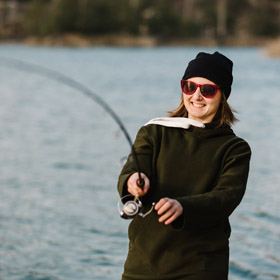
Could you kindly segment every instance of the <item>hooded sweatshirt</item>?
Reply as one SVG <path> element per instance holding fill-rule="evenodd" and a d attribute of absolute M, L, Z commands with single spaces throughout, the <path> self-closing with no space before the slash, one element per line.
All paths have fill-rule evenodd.
<path fill-rule="evenodd" d="M 187 128 L 165 126 L 158 124 L 149 123 L 139 130 L 134 145 L 140 167 L 140 171 L 146 174 L 150 180 L 150 188 L 147 194 L 141 198 L 145 209 L 149 209 L 152 202 L 156 202 L 165 197 L 176 199 L 180 202 L 183 208 L 183 214 L 170 225 L 166 226 L 158 221 L 159 217 L 155 211 L 144 218 L 136 216 L 129 225 L 129 251 L 124 267 L 123 280 L 141 279 L 160 280 L 192 279 L 191 275 L 197 275 L 196 279 L 211 280 L 207 273 L 214 275 L 212 279 L 228 279 L 229 248 L 228 244 L 231 230 L 228 218 L 241 201 L 245 191 L 248 176 L 251 151 L 247 142 L 235 135 L 231 128 L 227 126 L 216 128 L 215 124 L 206 124 L 205 128 L 191 125 Z M 121 197 L 127 194 L 127 180 L 137 169 L 133 155 L 131 153 L 119 177 L 118 188 Z"/>

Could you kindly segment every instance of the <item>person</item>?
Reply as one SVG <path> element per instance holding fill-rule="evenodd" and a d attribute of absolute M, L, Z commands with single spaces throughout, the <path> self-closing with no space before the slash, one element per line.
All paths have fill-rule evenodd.
<path fill-rule="evenodd" d="M 139 178 L 134 155 L 130 155 L 120 174 L 118 182 L 118 190 L 121 197 L 129 194 L 140 198 L 145 208 L 150 208 L 151 203 L 155 202 L 155 209 L 143 219 L 140 215 L 135 216 L 129 226 L 129 250 L 122 276 L 122 280 L 142 279 L 159 280 L 223 280 L 228 279 L 229 256 L 229 240 L 231 229 L 228 218 L 241 201 L 245 191 L 248 176 L 251 151 L 247 142 L 235 135 L 231 127 L 236 120 L 233 109 L 229 105 L 227 101 L 230 95 L 233 78 L 232 73 L 233 64 L 231 60 L 219 52 L 209 53 L 200 52 L 188 65 L 181 81 L 182 94 L 180 105 L 174 110 L 170 111 L 168 117 L 154 119 L 139 129 L 134 145 L 134 149 L 138 159 L 144 185 L 141 189 L 136 182 Z"/>

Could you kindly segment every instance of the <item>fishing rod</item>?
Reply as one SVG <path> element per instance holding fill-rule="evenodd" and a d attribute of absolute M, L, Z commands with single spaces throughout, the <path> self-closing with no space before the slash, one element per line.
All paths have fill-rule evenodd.
<path fill-rule="evenodd" d="M 113 119 L 118 125 L 125 136 L 131 148 L 131 152 L 135 160 L 138 175 L 137 184 L 140 188 L 143 188 L 145 184 L 144 180 L 141 175 L 139 161 L 134 147 L 128 132 L 123 123 L 119 117 L 115 112 L 101 97 L 79 82 L 68 76 L 57 71 L 38 65 L 27 62 L 17 59 L 0 56 L 1 63 L 7 66 L 18 70 L 27 71 L 54 80 L 72 88 L 82 93 L 94 101 L 98 104 L 105 109 L 105 110 Z M 119 210 L 121 217 L 127 219 L 132 218 L 138 214 L 143 217 L 144 217 L 151 212 L 144 214 L 141 212 L 142 204 L 138 197 L 135 197 L 134 200 L 128 200 L 124 205 L 123 210 Z"/>

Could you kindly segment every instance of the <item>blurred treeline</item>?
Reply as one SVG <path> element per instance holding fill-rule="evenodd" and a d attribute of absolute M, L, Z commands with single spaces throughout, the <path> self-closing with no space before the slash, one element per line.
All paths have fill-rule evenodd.
<path fill-rule="evenodd" d="M 154 36 L 161 39 L 180 38 L 184 39 L 193 38 L 200 38 L 246 37 L 274 37 L 280 33 L 280 0 L 274 0 L 23 0 L 19 1 L 11 0 L 0 0 L 0 35 L 5 33 L 5 26 L 10 28 L 6 30 L 6 34 L 13 34 L 17 36 L 38 36 L 57 35 L 67 33 L 76 33 L 86 35 L 125 34 L 143 36 Z M 15 6 L 12 18 L 9 14 L 12 8 L 11 2 Z"/>

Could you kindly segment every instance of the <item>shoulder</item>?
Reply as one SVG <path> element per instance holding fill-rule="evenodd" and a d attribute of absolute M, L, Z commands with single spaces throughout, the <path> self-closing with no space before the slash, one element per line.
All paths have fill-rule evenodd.
<path fill-rule="evenodd" d="M 161 135 L 162 135 L 164 129 L 167 129 L 164 127 L 159 125 L 153 124 L 147 124 L 149 125 L 144 125 L 139 129 L 137 134 L 137 138 L 142 137 L 144 137 L 151 140 L 160 136 Z"/>
<path fill-rule="evenodd" d="M 169 142 L 171 138 L 172 139 L 172 143 L 182 140 L 183 132 L 182 134 L 183 129 L 182 128 L 163 126 L 165 125 L 151 124 L 144 124 L 139 130 L 136 137 L 136 142 L 144 142 L 149 143 L 155 146 L 157 145 L 160 146 L 164 143 Z"/>
<path fill-rule="evenodd" d="M 234 143 L 244 146 L 244 148 L 249 149 L 247 150 L 251 150 L 249 143 L 243 138 L 235 134 L 233 130 L 231 129 L 233 128 L 228 128 L 233 132 L 229 135 L 231 136 L 229 137 L 232 141 Z"/>
<path fill-rule="evenodd" d="M 230 155 L 234 155 L 238 154 L 241 155 L 245 155 L 250 158 L 251 156 L 251 148 L 248 142 L 244 139 L 234 134 L 229 137 L 228 137 L 226 142 L 227 144 L 227 154 Z"/>
<path fill-rule="evenodd" d="M 220 151 L 228 155 L 239 153 L 243 153 L 251 154 L 251 150 L 249 145 L 247 141 L 240 137 L 236 135 L 232 128 L 228 126 L 218 127 L 218 128 L 211 124 L 212 125 L 206 125 L 206 129 L 196 129 L 196 132 L 208 147 L 218 151 Z"/>
<path fill-rule="evenodd" d="M 250 147 L 247 141 L 241 137 L 235 134 L 234 130 L 231 127 L 227 126 L 223 126 L 225 127 L 221 127 L 213 130 L 217 130 L 213 133 L 215 134 L 223 137 L 224 139 L 224 141 L 228 141 L 228 142 L 232 143 L 232 145 L 236 144 L 240 144 L 247 147 L 249 150 L 250 148 Z"/>

